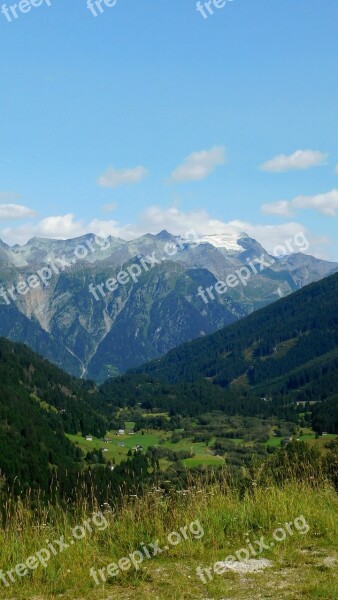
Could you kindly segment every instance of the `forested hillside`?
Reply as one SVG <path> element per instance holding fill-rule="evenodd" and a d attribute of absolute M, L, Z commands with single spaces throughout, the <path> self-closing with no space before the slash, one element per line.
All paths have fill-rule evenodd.
<path fill-rule="evenodd" d="M 286 298 L 279 301 L 214 334 L 183 345 L 167 354 L 163 359 L 148 363 L 130 374 L 142 374 L 167 384 L 196 388 L 197 381 L 206 398 L 205 385 L 209 389 L 210 397 L 221 394 L 225 405 L 233 401 L 237 404 L 239 412 L 244 402 L 249 415 L 251 402 L 254 397 L 256 413 L 262 411 L 260 402 L 268 406 L 263 412 L 278 411 L 282 407 L 296 408 L 300 403 L 321 402 L 321 407 L 315 406 L 313 416 L 319 430 L 338 431 L 337 412 L 338 366 L 338 275 L 336 274 L 319 282 L 308 286 Z M 191 402 L 196 404 L 197 398 L 192 395 Z"/>
<path fill-rule="evenodd" d="M 66 374 L 35 354 L 25 346 L 0 339 L 0 465 L 3 481 L 10 485 L 16 480 L 22 488 L 29 486 L 47 488 L 53 467 L 71 468 L 81 457 L 81 452 L 71 444 L 65 436 L 65 432 L 104 435 L 106 428 L 105 419 L 96 412 L 92 405 L 92 385 L 84 383 Z"/>
<path fill-rule="evenodd" d="M 225 384 L 244 372 L 248 366 L 255 364 L 254 382 L 257 383 L 282 374 L 291 369 L 303 364 L 332 350 L 338 346 L 338 273 L 317 283 L 312 284 L 279 301 L 252 314 L 244 319 L 209 336 L 182 345 L 168 353 L 163 359 L 147 363 L 133 372 L 146 373 L 172 383 L 183 381 L 193 381 L 201 376 L 218 378 L 214 382 Z"/>
<path fill-rule="evenodd" d="M 93 383 L 82 381 L 68 375 L 31 351 L 25 346 L 0 338 L 0 496 L 22 495 L 31 490 L 49 498 L 58 498 L 68 503 L 82 495 L 88 497 L 94 488 L 97 498 L 103 501 L 127 492 L 146 480 L 148 460 L 142 455 L 134 456 L 116 466 L 113 471 L 104 461 L 93 469 L 85 463 L 81 449 L 70 442 L 65 434 L 90 434 L 100 437 L 104 436 L 107 430 L 108 421 L 99 406 L 102 399 Z"/>

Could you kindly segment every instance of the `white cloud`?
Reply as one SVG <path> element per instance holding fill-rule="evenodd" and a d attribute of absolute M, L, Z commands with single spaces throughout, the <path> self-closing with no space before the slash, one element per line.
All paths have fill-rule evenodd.
<path fill-rule="evenodd" d="M 304 225 L 298 222 L 291 222 L 273 225 L 254 224 L 246 221 L 236 220 L 225 222 L 211 217 L 206 210 L 197 210 L 189 212 L 184 212 L 175 207 L 163 208 L 159 206 L 150 206 L 140 216 L 135 227 L 129 226 L 122 231 L 120 237 L 127 239 L 147 232 L 156 233 L 165 229 L 174 234 L 183 234 L 192 229 L 201 237 L 206 234 L 217 234 L 221 233 L 236 234 L 244 232 L 257 241 L 270 253 L 279 245 L 284 245 L 289 240 L 301 232 L 305 234 L 310 244 L 307 254 L 312 254 L 320 258 L 330 259 L 327 248 L 331 243 L 330 238 L 312 234 Z"/>
<path fill-rule="evenodd" d="M 30 217 L 36 216 L 36 212 L 29 208 L 22 205 L 14 204 L 0 204 L 0 220 L 15 220 Z"/>
<path fill-rule="evenodd" d="M 10 244 L 24 244 L 33 237 L 37 237 L 57 239 L 68 239 L 75 238 L 90 233 L 96 234 L 103 233 L 109 234 L 118 237 L 122 227 L 115 221 L 93 219 L 88 225 L 81 220 L 76 220 L 75 215 L 70 214 L 48 217 L 36 223 L 27 223 L 18 227 L 5 229 L 0 232 L 0 238 Z"/>
<path fill-rule="evenodd" d="M 153 205 L 144 210 L 139 217 L 136 227 L 139 236 L 146 232 L 157 233 L 162 230 L 165 229 L 174 234 L 180 234 L 186 232 L 187 230 L 194 229 L 198 235 L 204 235 L 204 233 L 218 233 L 223 226 L 224 229 L 224 223 L 220 220 L 210 218 L 206 210 L 196 210 L 188 212 L 182 211 L 175 206 L 164 208 L 160 206 Z"/>
<path fill-rule="evenodd" d="M 298 150 L 290 155 L 286 155 L 282 154 L 273 158 L 260 166 L 263 171 L 274 172 L 284 172 L 292 170 L 305 170 L 312 167 L 325 165 L 328 154 L 317 151 L 309 150 Z"/>
<path fill-rule="evenodd" d="M 144 179 L 148 173 L 148 171 L 145 167 L 141 166 L 136 166 L 138 167 L 127 169 L 123 169 L 119 170 L 112 167 L 108 168 L 98 179 L 98 185 L 102 187 L 110 188 L 114 188 L 122 185 L 131 184 L 137 183 Z"/>
<path fill-rule="evenodd" d="M 178 166 L 172 173 L 170 179 L 171 182 L 177 182 L 198 181 L 204 179 L 214 171 L 217 166 L 225 164 L 225 149 L 221 146 L 215 146 L 209 150 L 205 150 L 194 152 L 185 158 L 181 165 Z"/>
<path fill-rule="evenodd" d="M 301 223 L 291 222 L 274 225 L 263 225 L 237 220 L 226 222 L 211 217 L 205 209 L 185 212 L 176 207 L 163 208 L 159 206 L 150 206 L 138 216 L 135 223 L 123 224 L 113 220 L 101 220 L 95 219 L 88 223 L 78 220 L 71 214 L 46 218 L 35 224 L 28 224 L 13 228 L 9 228 L 0 232 L 0 237 L 10 244 L 18 243 L 23 244 L 35 236 L 62 239 L 78 237 L 87 233 L 112 235 L 127 240 L 134 239 L 146 233 L 157 233 L 164 229 L 176 235 L 183 234 L 190 230 L 194 230 L 200 237 L 207 234 L 217 234 L 221 233 L 236 234 L 244 231 L 251 237 L 257 240 L 267 251 L 272 252 L 277 245 L 285 245 L 286 241 L 303 231 L 310 243 L 310 247 L 307 253 L 323 258 L 328 258 L 326 246 L 331 243 L 328 238 L 312 235 Z"/>
<path fill-rule="evenodd" d="M 68 214 L 61 216 L 54 216 L 48 217 L 36 223 L 26 223 L 18 227 L 12 227 L 2 230 L 0 237 L 11 244 L 17 243 L 19 244 L 23 244 L 33 237 L 43 237 L 48 238 L 63 239 L 75 237 L 82 235 L 85 232 L 81 223 L 74 221 L 74 215 L 70 214 Z"/>
<path fill-rule="evenodd" d="M 301 195 L 296 197 L 290 201 L 285 201 L 285 200 L 269 204 L 263 204 L 261 208 L 264 213 L 282 216 L 291 216 L 298 209 L 313 209 L 317 212 L 325 216 L 332 217 L 338 216 L 338 189 L 334 189 L 329 192 L 310 196 Z"/>
<path fill-rule="evenodd" d="M 263 213 L 273 215 L 290 217 L 293 214 L 290 206 L 290 202 L 286 201 L 287 200 L 283 200 L 281 201 L 276 201 L 278 202 L 263 204 L 261 207 Z"/>
<path fill-rule="evenodd" d="M 311 196 L 299 196 L 292 200 L 291 203 L 294 207 L 302 209 L 307 208 L 312 208 L 318 212 L 326 216 L 333 217 L 337 216 L 338 206 L 338 189 L 334 189 L 329 192 Z"/>

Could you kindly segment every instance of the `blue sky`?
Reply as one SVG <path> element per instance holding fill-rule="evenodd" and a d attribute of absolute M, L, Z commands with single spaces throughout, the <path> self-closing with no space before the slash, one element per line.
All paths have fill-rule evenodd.
<path fill-rule="evenodd" d="M 303 229 L 310 240 L 309 253 L 338 260 L 337 220 L 338 210 L 338 89 L 337 0 L 234 0 L 205 18 L 196 9 L 196 0 L 120 0 L 95 18 L 83 0 L 43 0 L 42 5 L 10 21 L 0 12 L 0 67 L 1 71 L 0 120 L 0 237 L 8 243 L 23 243 L 32 237 L 74 237 L 83 233 L 104 231 L 126 238 L 166 228 L 177 234 L 193 227 L 202 234 L 244 230 L 271 249 Z M 7 9 L 16 2 L 7 0 Z"/>

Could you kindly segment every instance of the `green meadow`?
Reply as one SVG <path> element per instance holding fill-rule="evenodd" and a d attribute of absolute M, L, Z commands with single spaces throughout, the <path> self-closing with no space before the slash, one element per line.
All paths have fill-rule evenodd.
<path fill-rule="evenodd" d="M 191 457 L 182 459 L 183 465 L 188 468 L 195 468 L 201 466 L 219 466 L 225 463 L 226 457 L 218 455 L 217 450 L 211 449 L 216 440 L 213 436 L 208 442 L 194 442 L 192 437 L 183 437 L 176 442 L 171 441 L 171 432 L 158 429 L 147 429 L 134 433 L 135 421 L 125 421 L 125 433 L 118 435 L 116 430 L 107 432 L 106 436 L 109 442 L 105 443 L 100 439 L 93 436 L 92 441 L 88 441 L 81 435 L 67 435 L 70 441 L 81 448 L 84 454 L 102 449 L 105 460 L 117 464 L 126 459 L 130 451 L 134 452 L 137 446 L 141 447 L 141 451 L 145 452 L 151 447 L 158 447 L 170 449 L 174 452 L 182 451 L 191 453 Z M 337 438 L 337 435 L 331 434 L 318 437 L 311 428 L 301 428 L 301 434 L 295 438 L 306 442 L 311 446 L 317 447 L 322 452 L 326 452 L 325 445 L 332 440 Z M 278 448 L 283 444 L 283 438 L 273 435 L 275 428 L 271 428 L 271 436 L 262 446 Z M 255 442 L 245 441 L 241 438 L 232 438 L 231 442 L 238 448 L 252 448 Z M 160 464 L 163 469 L 170 465 L 170 461 L 161 458 Z M 157 413 L 151 415 L 167 417 L 167 413 Z"/>

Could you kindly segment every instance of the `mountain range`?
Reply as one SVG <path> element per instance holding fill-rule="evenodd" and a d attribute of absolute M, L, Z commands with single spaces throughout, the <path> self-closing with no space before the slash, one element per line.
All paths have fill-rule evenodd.
<path fill-rule="evenodd" d="M 69 240 L 58 240 L 34 238 L 24 245 L 9 246 L 0 241 L 0 335 L 28 345 L 37 352 L 71 374 L 101 382 L 162 355 L 184 342 L 210 334 L 283 297 L 312 282 L 317 281 L 337 271 L 338 265 L 304 254 L 300 243 L 294 246 L 293 254 L 272 256 L 255 240 L 243 233 L 236 235 L 209 235 L 199 238 L 191 232 L 183 238 L 163 231 L 156 235 L 148 234 L 128 242 L 118 238 L 89 235 Z M 226 293 L 214 292 L 220 282 L 237 274 L 238 284 L 228 286 Z"/>
<path fill-rule="evenodd" d="M 116 428 L 120 411 L 126 408 L 156 414 L 166 411 L 174 420 L 183 417 L 201 418 L 204 414 L 217 415 L 268 418 L 274 417 L 280 422 L 298 423 L 302 414 L 307 415 L 316 432 L 338 433 L 338 273 L 314 283 L 212 334 L 179 346 L 160 359 L 150 362 L 119 377 L 108 379 L 102 386 L 70 376 L 23 345 L 0 338 L 0 483 L 16 484 L 18 492 L 31 486 L 47 490 L 53 473 L 65 472 L 65 481 L 69 479 L 69 471 L 75 475 L 84 468 L 83 456 L 79 448 L 71 444 L 66 434 L 104 436 L 107 430 Z"/>

